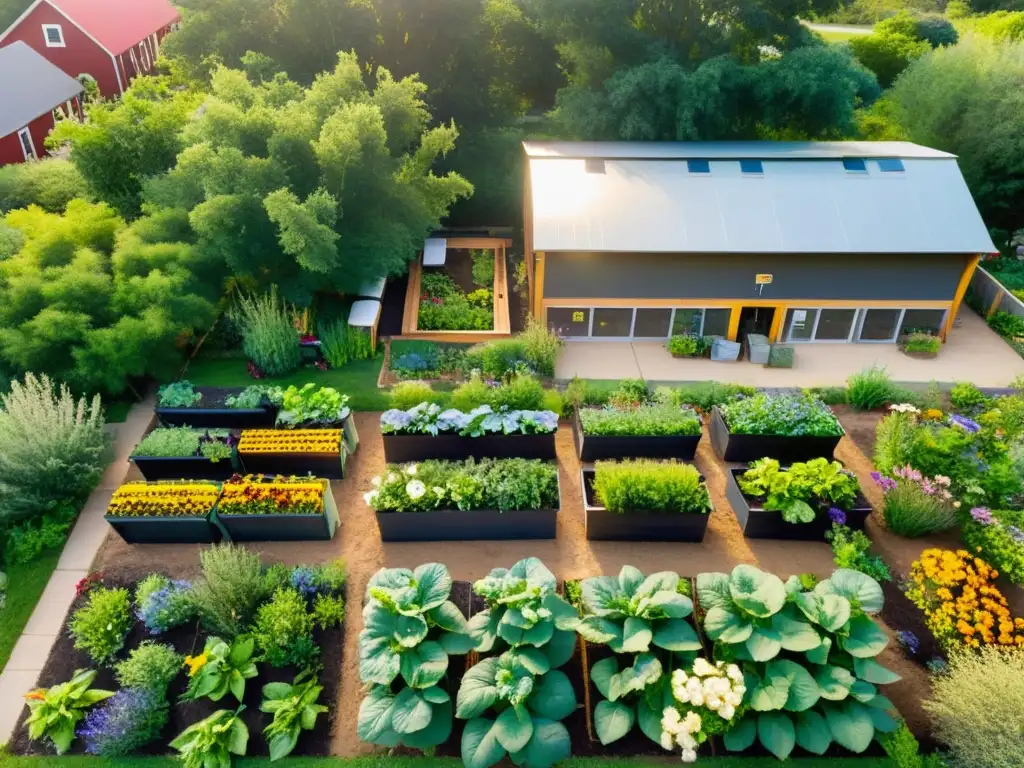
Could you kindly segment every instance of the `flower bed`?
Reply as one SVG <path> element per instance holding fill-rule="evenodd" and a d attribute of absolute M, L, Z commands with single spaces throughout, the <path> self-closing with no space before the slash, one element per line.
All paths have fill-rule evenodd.
<path fill-rule="evenodd" d="M 493 290 L 489 287 L 481 287 L 467 294 L 452 278 L 443 273 L 433 272 L 424 272 L 421 278 L 421 293 L 417 326 L 417 330 L 494 330 L 494 311 Z"/>
<path fill-rule="evenodd" d="M 560 495 L 557 465 L 537 460 L 515 459 L 484 459 L 464 462 L 429 461 L 403 466 L 389 466 L 387 474 L 373 478 L 374 488 L 364 495 L 365 502 L 375 510 L 383 541 L 553 539 Z"/>
<path fill-rule="evenodd" d="M 764 458 L 752 463 L 749 469 L 730 469 L 726 494 L 746 537 L 757 538 L 823 541 L 833 523 L 844 524 L 855 530 L 862 530 L 873 509 L 861 493 L 856 476 L 844 470 L 839 462 L 821 458 L 783 468 L 776 459 Z"/>
<path fill-rule="evenodd" d="M 652 458 L 692 460 L 701 437 L 702 423 L 698 414 L 691 409 L 665 404 L 649 404 L 631 408 L 581 408 L 576 411 L 573 423 L 574 439 L 579 457 L 584 462 L 618 458 Z"/>
<path fill-rule="evenodd" d="M 340 519 L 327 480 L 312 478 L 305 479 L 292 477 L 248 475 L 243 477 L 237 476 L 224 484 L 216 515 L 217 522 L 232 541 L 272 541 L 331 540 L 335 533 Z"/>
<path fill-rule="evenodd" d="M 226 480 L 235 473 L 236 440 L 227 430 L 197 430 L 186 427 L 175 428 L 158 428 L 149 433 L 139 444 L 128 459 L 136 465 L 147 480 L 188 479 Z"/>
<path fill-rule="evenodd" d="M 593 540 L 651 541 L 674 541 L 699 542 L 703 540 L 712 506 L 704 479 L 693 465 L 647 460 L 632 460 L 620 462 L 597 462 L 594 469 L 581 469 L 586 520 L 587 538 Z"/>
<path fill-rule="evenodd" d="M 482 405 L 468 412 L 452 409 L 443 409 L 436 404 L 424 402 L 408 410 L 391 409 L 382 414 L 380 421 L 386 462 L 401 463 L 430 459 L 463 460 L 470 458 L 504 458 L 555 459 L 555 435 L 558 425 L 558 415 L 551 411 L 519 410 L 494 410 L 490 405 Z"/>
<path fill-rule="evenodd" d="M 264 430 L 243 430 L 238 447 L 239 456 L 245 471 L 251 474 L 311 475 L 329 479 L 341 479 L 344 474 L 344 466 L 347 452 L 342 442 L 342 429 L 307 429 L 285 430 L 268 429 Z"/>
<path fill-rule="evenodd" d="M 765 393 L 758 393 L 751 397 L 738 398 L 713 409 L 709 428 L 712 444 L 719 456 L 728 461 L 750 462 L 768 455 L 786 464 L 821 457 L 832 458 L 835 449 L 845 432 L 830 408 L 818 398 L 808 395 L 772 395 Z"/>
<path fill-rule="evenodd" d="M 963 526 L 963 535 L 965 543 L 972 547 L 988 562 L 992 564 L 1010 581 L 1016 584 L 1024 584 L 1024 511 L 1016 510 L 990 510 L 981 507 L 970 510 L 971 519 Z"/>
<path fill-rule="evenodd" d="M 188 381 L 181 381 L 160 388 L 156 412 L 161 423 L 167 426 L 190 426 L 200 428 L 219 427 L 233 429 L 272 427 L 276 421 L 278 408 L 266 396 L 266 387 L 255 385 L 243 389 L 235 388 L 194 387 Z"/>
<path fill-rule="evenodd" d="M 210 482 L 131 482 L 123 485 L 114 492 L 104 518 L 127 543 L 210 543 L 219 539 L 219 533 L 209 520 L 220 493 L 220 485 Z"/>

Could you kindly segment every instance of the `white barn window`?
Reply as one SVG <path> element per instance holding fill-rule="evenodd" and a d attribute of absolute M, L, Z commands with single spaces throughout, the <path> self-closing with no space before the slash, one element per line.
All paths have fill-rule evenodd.
<path fill-rule="evenodd" d="M 56 25 L 44 24 L 42 26 L 46 47 L 50 48 L 59 47 L 66 47 L 61 25 Z"/>

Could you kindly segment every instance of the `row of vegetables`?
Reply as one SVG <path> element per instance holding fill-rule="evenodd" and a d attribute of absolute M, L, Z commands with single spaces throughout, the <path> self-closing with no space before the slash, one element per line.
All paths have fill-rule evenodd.
<path fill-rule="evenodd" d="M 635 729 L 665 750 L 679 750 L 685 763 L 695 761 L 713 739 L 727 751 L 742 752 L 758 743 L 781 760 L 797 749 L 823 756 L 834 745 L 858 754 L 867 750 L 877 735 L 898 728 L 893 705 L 878 689 L 900 678 L 876 661 L 889 639 L 871 617 L 883 609 L 882 587 L 864 573 L 840 569 L 820 583 L 808 575 L 784 580 L 745 564 L 729 573 L 701 573 L 693 583 L 667 571 L 646 576 L 628 565 L 619 574 L 566 582 L 561 590 L 554 575 L 536 558 L 523 559 L 508 569 L 499 567 L 471 587 L 485 607 L 477 613 L 451 602 L 452 581 L 445 566 L 433 562 L 414 569 L 382 569 L 368 583 L 359 646 L 361 679 L 368 687 L 357 720 L 360 739 L 374 744 L 426 750 L 456 741 L 467 768 L 489 768 L 508 754 L 518 766 L 545 768 L 572 754 L 571 728 L 581 699 L 588 730 L 604 745 L 620 741 Z M 465 654 L 477 660 L 465 670 L 449 658 Z"/>

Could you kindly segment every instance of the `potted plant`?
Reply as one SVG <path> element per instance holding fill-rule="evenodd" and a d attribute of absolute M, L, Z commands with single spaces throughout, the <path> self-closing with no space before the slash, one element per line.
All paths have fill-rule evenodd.
<path fill-rule="evenodd" d="M 243 389 L 229 388 L 195 387 L 185 380 L 162 386 L 159 391 L 156 413 L 161 423 L 166 426 L 190 426 L 198 428 L 218 427 L 236 429 L 273 426 L 277 417 L 277 406 L 272 403 L 269 397 L 270 388 L 262 385 L 252 385 Z"/>
<path fill-rule="evenodd" d="M 242 430 L 238 446 L 239 458 L 246 472 L 253 474 L 309 475 L 330 479 L 341 479 L 344 475 L 344 466 L 347 452 L 342 440 L 342 429 L 299 429 L 293 430 L 271 429 Z"/>
<path fill-rule="evenodd" d="M 333 538 L 339 521 L 339 516 L 328 482 L 323 479 L 256 475 L 234 476 L 223 485 L 221 498 L 217 506 L 216 521 L 230 540 L 243 542 L 252 541 L 284 541 L 329 540 Z"/>
<path fill-rule="evenodd" d="M 149 433 L 136 447 L 129 459 L 136 465 L 147 480 L 187 479 L 226 480 L 234 474 L 236 453 L 235 448 L 237 441 L 227 430 L 199 430 L 188 427 L 158 427 Z"/>
<path fill-rule="evenodd" d="M 767 456 L 779 459 L 784 464 L 819 457 L 832 458 L 835 449 L 845 432 L 830 408 L 817 397 L 807 394 L 773 394 L 759 392 L 749 397 L 738 397 L 713 409 L 709 424 L 711 442 L 717 454 L 726 461 L 748 462 Z"/>
<path fill-rule="evenodd" d="M 212 543 L 220 540 L 219 531 L 209 521 L 220 493 L 220 485 L 212 482 L 187 481 L 183 482 L 132 482 L 123 485 L 114 492 L 104 518 L 127 543 Z"/>
<path fill-rule="evenodd" d="M 358 445 L 358 436 L 348 403 L 349 397 L 330 387 L 319 387 L 312 383 L 307 383 L 300 388 L 293 385 L 286 389 L 274 388 L 268 392 L 268 397 L 281 408 L 277 413 L 276 426 L 281 427 L 305 430 L 327 428 L 341 428 L 343 432 L 348 453 L 354 453 Z"/>
<path fill-rule="evenodd" d="M 898 342 L 899 349 L 906 355 L 914 358 L 929 359 L 937 357 L 941 348 L 941 340 L 936 336 L 927 332 L 916 331 L 902 335 Z"/>
<path fill-rule="evenodd" d="M 776 459 L 764 458 L 750 464 L 748 469 L 730 469 L 726 495 L 747 538 L 758 538 L 824 541 L 833 523 L 844 524 L 855 530 L 862 530 L 872 509 L 862 493 L 855 475 L 845 470 L 839 462 L 821 458 L 795 463 L 784 469 Z"/>
<path fill-rule="evenodd" d="M 429 461 L 401 466 L 391 464 L 385 474 L 373 479 L 373 489 L 364 495 L 364 500 L 375 512 L 383 541 L 555 539 L 556 518 L 560 503 L 558 469 L 554 463 L 523 459 L 483 459 L 463 462 Z"/>
<path fill-rule="evenodd" d="M 592 469 L 581 469 L 588 540 L 651 541 L 699 542 L 703 540 L 712 506 L 704 479 L 694 466 L 674 461 L 662 462 L 644 459 L 616 462 L 598 461 Z"/>
<path fill-rule="evenodd" d="M 674 358 L 700 358 L 708 356 L 711 348 L 711 338 L 691 333 L 675 334 L 669 338 L 665 346 Z"/>
<path fill-rule="evenodd" d="M 582 462 L 619 458 L 673 458 L 685 460 L 693 460 L 702 432 L 702 421 L 695 411 L 687 407 L 682 408 L 669 404 L 651 403 L 632 408 L 609 406 L 602 408 L 580 408 L 574 413 L 573 434 L 578 454 Z"/>
<path fill-rule="evenodd" d="M 558 426 L 558 415 L 551 411 L 515 410 L 494 410 L 488 405 L 482 405 L 468 412 L 452 409 L 446 410 L 435 404 L 424 402 L 408 410 L 391 409 L 382 414 L 380 422 L 383 437 L 385 460 L 390 463 L 404 463 L 429 459 L 464 460 L 470 458 L 501 458 L 556 459 L 555 436 Z"/>

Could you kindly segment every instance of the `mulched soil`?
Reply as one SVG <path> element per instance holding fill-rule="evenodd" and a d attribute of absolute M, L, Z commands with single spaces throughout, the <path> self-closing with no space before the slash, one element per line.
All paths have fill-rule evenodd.
<path fill-rule="evenodd" d="M 854 410 L 850 405 L 836 405 L 831 407 L 846 432 L 848 437 L 860 450 L 869 459 L 874 455 L 875 439 L 877 424 L 885 415 L 885 410 L 861 411 Z"/>
<path fill-rule="evenodd" d="M 188 407 L 199 409 L 208 409 L 227 408 L 226 398 L 236 395 L 243 391 L 244 388 L 238 387 L 227 388 L 217 387 L 196 387 L 196 391 L 202 393 L 202 399 L 194 405 Z"/>
<path fill-rule="evenodd" d="M 187 678 L 183 670 L 171 684 L 167 698 L 171 704 L 168 721 L 159 738 L 142 750 L 140 754 L 157 755 L 173 752 L 166 746 L 184 729 L 221 709 L 234 709 L 238 703 L 230 694 L 216 703 L 207 699 L 191 702 L 176 703 L 187 687 Z M 259 712 L 263 685 L 272 682 L 291 682 L 300 671 L 293 667 L 275 668 L 259 662 L 257 676 L 247 681 L 243 703 L 245 707 L 242 717 L 249 729 L 248 756 L 266 756 L 270 753 L 261 731 L 272 721 L 272 715 Z M 66 623 L 40 675 L 38 685 L 44 688 L 69 680 L 77 669 L 97 668 L 88 655 L 76 649 Z M 338 700 L 344 651 L 342 627 L 326 631 L 314 630 L 314 640 L 320 646 L 323 668 L 317 675 L 323 688 L 319 702 L 329 704 Z M 155 636 L 150 635 L 141 622 L 136 622 L 115 661 L 121 661 L 144 640 L 152 640 L 173 646 L 181 655 L 194 655 L 202 651 L 208 633 L 194 623 Z M 325 756 L 330 754 L 332 731 L 337 708 L 332 706 L 329 711 L 320 715 L 315 728 L 301 734 L 292 756 Z M 19 718 L 14 737 L 7 747 L 15 755 L 52 755 L 54 750 L 47 742 L 31 742 L 23 725 L 28 713 L 27 707 Z M 119 689 L 113 670 L 108 666 L 101 668 L 93 684 L 94 688 L 112 690 Z M 103 579 L 104 587 L 127 587 L 130 592 L 134 592 L 135 580 L 112 575 Z M 84 754 L 84 740 L 76 739 L 69 754 Z M 69 616 L 86 603 L 87 595 L 76 599 Z"/>
<path fill-rule="evenodd" d="M 472 269 L 473 263 L 470 249 L 448 249 L 444 266 L 441 270 L 455 281 L 458 286 L 467 294 L 479 288 L 472 280 Z M 489 288 L 492 286 L 483 286 Z"/>

